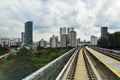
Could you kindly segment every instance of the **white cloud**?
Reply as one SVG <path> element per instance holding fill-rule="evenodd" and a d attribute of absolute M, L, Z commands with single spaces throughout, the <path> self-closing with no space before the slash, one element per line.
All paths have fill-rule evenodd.
<path fill-rule="evenodd" d="M 70 26 L 75 27 L 75 29 L 77 32 L 77 37 L 82 37 L 80 38 L 89 40 L 90 35 L 93 35 L 100 36 L 100 27 L 103 26 L 108 26 L 110 30 L 109 31 L 111 32 L 118 31 L 120 24 L 120 15 L 119 17 L 120 11 L 120 1 L 118 0 L 113 1 L 113 0 L 70 0 L 1 0 L 0 7 L 0 36 L 5 35 L 3 36 L 13 35 L 15 32 L 14 37 L 20 37 L 20 34 L 23 30 L 24 32 L 24 23 L 27 21 L 32 20 L 34 23 L 34 41 L 40 40 L 42 38 L 49 40 L 48 38 L 49 38 L 54 34 L 58 36 L 59 36 L 59 29 L 61 26 L 72 27 Z"/>
<path fill-rule="evenodd" d="M 9 29 L 9 28 L 4 26 L 0 26 L 0 30 L 3 31 L 8 31 Z"/>

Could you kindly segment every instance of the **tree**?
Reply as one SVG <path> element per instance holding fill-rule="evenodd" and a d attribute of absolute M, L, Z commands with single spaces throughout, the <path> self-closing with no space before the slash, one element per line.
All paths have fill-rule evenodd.
<path fill-rule="evenodd" d="M 120 47 L 120 32 L 116 32 L 114 33 L 108 34 L 107 37 L 101 37 L 98 41 L 98 46 L 101 47 L 106 48 L 119 49 Z"/>
<path fill-rule="evenodd" d="M 115 32 L 114 35 L 114 40 L 115 48 L 120 48 L 120 32 Z"/>
<path fill-rule="evenodd" d="M 38 46 L 37 49 L 37 51 L 40 50 L 44 49 L 44 47 Z"/>
<path fill-rule="evenodd" d="M 109 42 L 108 37 L 101 37 L 98 41 L 98 46 L 100 47 L 107 48 L 109 46 Z"/>
<path fill-rule="evenodd" d="M 29 50 L 24 47 L 20 49 L 20 54 L 24 55 L 28 55 L 30 52 L 30 50 Z"/>

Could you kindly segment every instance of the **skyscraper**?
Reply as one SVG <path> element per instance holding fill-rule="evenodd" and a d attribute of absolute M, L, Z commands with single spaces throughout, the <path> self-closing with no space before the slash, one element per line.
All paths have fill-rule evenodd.
<path fill-rule="evenodd" d="M 50 47 L 55 48 L 57 47 L 58 41 L 58 36 L 57 38 L 54 34 L 50 39 Z"/>
<path fill-rule="evenodd" d="M 24 43 L 25 39 L 25 33 L 23 32 L 21 32 L 21 42 Z"/>
<path fill-rule="evenodd" d="M 60 30 L 60 37 L 62 34 L 66 34 L 66 27 L 61 27 Z"/>
<path fill-rule="evenodd" d="M 61 27 L 60 30 L 60 46 L 63 47 L 67 47 L 67 38 L 66 31 L 66 27 Z"/>
<path fill-rule="evenodd" d="M 67 32 L 68 30 L 68 35 L 69 33 L 69 32 L 74 31 L 74 28 L 72 27 L 68 27 Z"/>
<path fill-rule="evenodd" d="M 73 27 L 68 27 L 67 32 L 67 36 L 68 34 L 67 38 L 67 42 L 70 46 L 70 36 L 71 38 L 70 32 L 75 30 L 74 29 Z"/>
<path fill-rule="evenodd" d="M 101 37 L 106 37 L 108 32 L 108 28 L 106 27 L 101 27 Z"/>
<path fill-rule="evenodd" d="M 31 48 L 32 47 L 33 39 L 33 22 L 31 21 L 29 21 L 25 23 L 25 45 Z"/>
<path fill-rule="evenodd" d="M 61 37 L 61 47 L 67 47 L 67 35 L 66 34 L 62 34 Z"/>
<path fill-rule="evenodd" d="M 80 46 L 80 42 L 81 42 L 79 37 L 77 40 L 77 46 Z"/>
<path fill-rule="evenodd" d="M 72 47 L 76 47 L 77 46 L 76 43 L 76 32 L 75 31 L 71 31 L 70 34 L 70 46 Z"/>

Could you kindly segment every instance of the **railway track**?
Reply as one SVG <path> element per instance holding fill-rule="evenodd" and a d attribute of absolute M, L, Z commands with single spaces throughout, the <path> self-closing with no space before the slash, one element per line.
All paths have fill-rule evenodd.
<path fill-rule="evenodd" d="M 88 72 L 89 78 L 89 80 L 102 80 L 101 76 L 100 75 L 94 66 L 92 62 L 89 58 L 87 54 L 86 49 L 83 50 L 84 56 L 84 58 Z"/>
<path fill-rule="evenodd" d="M 86 55 L 84 51 L 83 50 L 84 54 L 84 58 L 88 72 L 88 73 L 90 80 L 97 80 L 94 73 L 91 68 L 90 63 L 89 63 Z"/>
<path fill-rule="evenodd" d="M 90 57 L 91 55 L 91 59 L 94 63 L 95 61 L 96 70 L 97 68 L 100 74 L 104 80 L 120 80 L 120 73 L 119 75 L 120 71 L 120 67 L 119 69 L 120 64 L 120 60 L 119 62 L 116 58 L 114 59 L 115 58 L 111 57 L 109 53 L 105 54 L 103 53 L 105 52 L 101 52 L 96 50 L 89 47 L 86 47 L 87 52 L 88 51 Z M 102 73 L 104 74 L 101 74 Z"/>
<path fill-rule="evenodd" d="M 100 48 L 94 47 L 90 47 L 93 49 L 101 53 L 111 57 L 119 61 L 120 61 L 120 55 L 115 53 L 115 52 L 112 51 L 107 49 Z"/>
<path fill-rule="evenodd" d="M 57 77 L 56 80 L 73 80 L 74 78 L 74 74 L 76 66 L 77 61 L 78 53 L 80 49 L 79 47 L 77 50 L 76 48 L 76 50 L 69 60 L 68 61 L 66 65 L 64 67 L 60 73 Z"/>
<path fill-rule="evenodd" d="M 77 67 L 81 68 L 81 66 L 85 66 L 85 67 L 87 71 L 85 72 L 85 76 L 89 78 L 86 78 L 82 79 L 82 77 L 79 77 L 79 79 L 80 80 L 102 80 L 102 79 L 99 74 L 90 60 L 86 53 L 85 49 L 84 48 L 80 48 L 76 50 L 68 62 L 64 68 L 61 72 L 56 79 L 57 80 L 79 80 L 77 79 L 76 78 L 75 76 L 77 75 L 80 76 L 78 75 L 80 74 L 76 74 L 80 72 L 81 74 L 81 71 L 77 71 L 76 73 L 77 68 L 76 70 L 76 66 Z M 83 56 L 83 60 L 81 61 L 84 61 L 85 65 L 78 66 L 81 65 L 77 63 L 79 58 L 81 58 L 81 55 L 79 54 L 82 54 Z M 79 53 L 80 51 L 81 49 L 82 51 L 82 53 Z M 80 57 L 78 57 L 79 55 L 80 55 Z"/>
<path fill-rule="evenodd" d="M 78 58 L 78 55 L 79 49 L 75 57 L 73 64 L 73 66 L 71 66 L 71 71 L 70 69 L 69 74 L 67 78 L 69 80 L 74 80 L 75 72 L 76 67 Z"/>

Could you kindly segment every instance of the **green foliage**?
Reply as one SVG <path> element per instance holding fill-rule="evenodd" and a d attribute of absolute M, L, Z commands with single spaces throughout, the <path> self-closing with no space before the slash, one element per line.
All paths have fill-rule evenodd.
<path fill-rule="evenodd" d="M 0 62 L 0 79 L 5 80 L 20 80 L 25 77 L 29 75 L 38 69 L 44 66 L 61 55 L 63 54 L 70 49 L 72 48 L 44 48 L 40 50 L 37 51 L 39 52 L 30 52 L 32 51 L 25 49 L 27 48 L 22 48 L 19 53 L 10 55 L 7 59 Z"/>
<path fill-rule="evenodd" d="M 101 47 L 107 48 L 109 45 L 108 37 L 101 37 L 98 41 L 98 45 Z"/>
<path fill-rule="evenodd" d="M 1 64 L 0 65 L 0 72 L 2 72 L 3 77 L 6 77 L 6 80 L 20 80 L 30 74 L 36 70 L 37 70 L 30 58 L 23 56 L 15 56 L 17 57 L 10 60 L 7 60 L 5 63 Z M 1 80 L 1 76 L 0 78 Z"/>
<path fill-rule="evenodd" d="M 114 32 L 116 33 L 108 34 L 107 37 L 101 37 L 98 41 L 98 46 L 101 47 L 107 48 L 118 49 L 120 48 L 120 32 Z"/>
<path fill-rule="evenodd" d="M 30 55 L 32 52 L 24 47 L 22 49 L 21 47 L 19 54 L 22 55 Z"/>
<path fill-rule="evenodd" d="M 0 55 L 2 55 L 8 53 L 8 51 L 6 47 L 0 47 Z"/>
<path fill-rule="evenodd" d="M 38 46 L 37 49 L 38 51 L 44 49 L 44 47 Z"/>
<path fill-rule="evenodd" d="M 34 65 L 38 68 L 43 66 L 53 60 L 61 55 L 70 49 L 72 48 L 44 48 L 42 49 L 36 53 L 35 54 L 34 58 L 32 55 L 32 61 L 36 64 Z"/>

